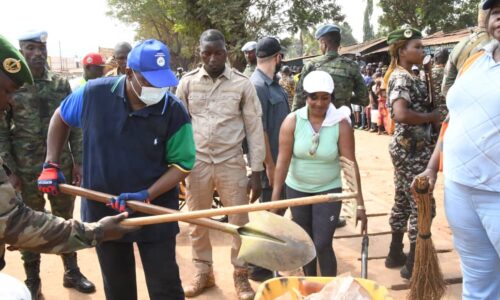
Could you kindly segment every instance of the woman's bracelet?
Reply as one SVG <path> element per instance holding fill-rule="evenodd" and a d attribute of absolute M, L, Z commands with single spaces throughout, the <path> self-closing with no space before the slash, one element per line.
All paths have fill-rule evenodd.
<path fill-rule="evenodd" d="M 357 208 L 357 210 L 365 210 L 365 206 L 363 205 L 358 205 Z"/>

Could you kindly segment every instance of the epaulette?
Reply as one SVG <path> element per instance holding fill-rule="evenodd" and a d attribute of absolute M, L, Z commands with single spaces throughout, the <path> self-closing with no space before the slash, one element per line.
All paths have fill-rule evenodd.
<path fill-rule="evenodd" d="M 245 75 L 236 69 L 234 68 L 232 68 L 232 71 L 236 74 L 243 77 L 248 79 L 249 77 Z"/>
<path fill-rule="evenodd" d="M 200 71 L 200 68 L 199 67 L 186 73 L 182 76 L 183 78 L 189 76 L 196 74 Z"/>

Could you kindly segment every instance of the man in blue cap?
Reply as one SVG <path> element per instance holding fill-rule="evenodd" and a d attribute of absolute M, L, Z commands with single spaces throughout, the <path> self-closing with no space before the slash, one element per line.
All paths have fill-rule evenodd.
<path fill-rule="evenodd" d="M 309 72 L 316 70 L 320 70 L 325 71 L 331 75 L 334 81 L 335 87 L 335 94 L 332 98 L 332 102 L 337 108 L 344 105 L 350 107 L 351 103 L 363 106 L 367 106 L 369 101 L 368 92 L 361 74 L 358 64 L 350 59 L 340 56 L 338 52 L 341 39 L 341 31 L 339 27 L 333 24 L 322 25 L 316 32 L 315 37 L 319 42 L 321 51 L 323 55 L 312 59 L 304 67 L 297 85 L 292 110 L 293 111 L 305 106 L 305 97 L 303 89 L 303 80 Z"/>
<path fill-rule="evenodd" d="M 45 140 L 50 118 L 63 99 L 71 93 L 70 85 L 64 77 L 50 71 L 47 66 L 47 31 L 29 31 L 19 37 L 20 50 L 26 60 L 34 79 L 33 84 L 25 84 L 16 92 L 10 104 L 10 108 L 5 116 L 5 122 L 0 122 L 0 152 L 2 157 L 12 171 L 9 178 L 14 188 L 22 193 L 24 203 L 29 207 L 38 211 L 44 211 L 46 201 L 43 194 L 36 189 L 36 181 L 40 167 L 43 163 L 46 151 Z M 70 133 L 70 143 L 66 145 L 62 158 L 65 163 L 65 167 L 62 171 L 69 181 L 79 185 L 81 174 L 81 133 L 78 129 Z M 61 254 L 65 271 L 63 279 L 63 286 L 74 288 L 83 293 L 91 293 L 95 291 L 95 286 L 78 269 L 76 252 Z M 26 274 L 26 283 L 36 300 L 41 291 L 40 268 L 41 254 L 22 250 L 22 257 Z M 51 206 L 51 210 L 54 215 L 68 219 L 72 219 L 74 206 L 74 197 L 69 195 L 48 195 Z"/>
<path fill-rule="evenodd" d="M 5 265 L 4 256 L 6 244 L 17 248 L 28 249 L 38 252 L 49 253 L 65 253 L 95 246 L 100 241 L 121 238 L 125 233 L 130 232 L 131 228 L 121 226 L 117 224 L 126 217 L 126 213 L 113 217 L 103 219 L 96 223 L 84 223 L 74 220 L 66 220 L 47 213 L 34 211 L 25 205 L 20 195 L 9 182 L 7 174 L 11 172 L 8 166 L 4 164 L 0 157 L 0 271 Z M 24 83 L 33 84 L 33 79 L 28 64 L 20 52 L 0 34 L 0 111 L 8 110 L 15 91 L 21 87 Z M 27 298 L 15 293 L 20 290 L 27 291 L 26 286 L 17 283 L 11 278 L 0 277 L 0 299 L 15 295 L 15 299 L 37 299 L 38 293 L 30 293 Z"/>
<path fill-rule="evenodd" d="M 178 81 L 170 68 L 170 55 L 167 47 L 159 41 L 150 39 L 136 45 L 128 55 L 128 65 L 123 76 L 94 79 L 66 98 L 51 119 L 51 126 L 48 133 L 46 161 L 38 182 L 39 190 L 58 193 L 57 183 L 61 181 L 59 169 L 59 157 L 70 127 L 81 127 L 83 131 L 83 187 L 120 196 L 107 205 L 82 198 L 81 216 L 84 221 L 97 220 L 104 216 L 116 214 L 115 210 L 122 211 L 126 210 L 126 202 L 131 200 L 146 202 L 178 210 L 178 183 L 188 175 L 195 162 L 195 148 L 190 118 L 182 103 L 167 91 L 168 87 L 177 85 Z M 117 241 L 100 243 L 96 248 L 103 277 L 106 299 L 137 299 L 137 293 L 133 242 L 137 243 L 143 266 L 150 299 L 185 299 L 175 258 L 176 234 L 180 231 L 176 222 L 148 226 Z"/>

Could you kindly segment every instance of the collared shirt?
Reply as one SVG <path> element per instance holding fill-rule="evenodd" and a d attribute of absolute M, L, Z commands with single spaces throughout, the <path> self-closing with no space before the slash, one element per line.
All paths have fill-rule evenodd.
<path fill-rule="evenodd" d="M 277 162 L 279 139 L 279 133 L 282 122 L 290 112 L 286 93 L 276 80 L 271 79 L 258 68 L 257 68 L 250 79 L 255 88 L 262 107 L 262 120 L 264 132 L 268 135 L 273 161 Z"/>
<path fill-rule="evenodd" d="M 61 105 L 61 117 L 70 126 L 83 128 L 84 143 L 83 187 L 116 195 L 126 192 L 137 192 L 148 188 L 167 172 L 171 166 L 187 173 L 193 167 L 195 159 L 195 149 L 191 124 L 186 110 L 180 101 L 170 94 L 155 105 L 148 106 L 136 111 L 132 110 L 125 94 L 125 76 L 94 79 L 90 81 L 83 87 L 67 97 Z M 127 241 L 157 241 L 178 232 L 178 224 L 174 222 L 143 227 L 142 229 L 123 238 Z M 116 213 L 101 203 L 82 199 L 82 221 L 95 221 L 105 216 Z M 152 200 L 153 204 L 178 210 L 178 189 L 175 187 L 169 191 Z M 142 215 L 137 212 L 134 216 Z"/>
<path fill-rule="evenodd" d="M 500 47 L 499 42 L 495 40 L 485 47 L 485 54 L 480 57 L 465 71 L 459 76 L 447 95 L 447 103 L 449 110 L 450 121 L 443 140 L 443 156 L 444 160 L 443 171 L 447 179 L 473 188 L 495 192 L 500 192 L 500 102 L 500 86 L 497 82 L 500 77 L 500 62 L 494 62 L 493 53 L 496 47 Z"/>
<path fill-rule="evenodd" d="M 224 72 L 215 80 L 211 78 L 203 67 L 197 69 L 184 75 L 179 84 L 176 93 L 188 109 L 192 119 L 196 149 L 196 158 L 207 163 L 221 163 L 237 155 L 242 155 L 242 141 L 246 137 L 248 144 L 251 171 L 262 171 L 265 154 L 265 148 L 262 124 L 262 109 L 254 87 L 247 77 L 226 65 Z"/>
<path fill-rule="evenodd" d="M 317 70 L 321 70 L 329 73 L 332 77 L 335 85 L 334 96 L 331 102 L 338 108 L 344 105 L 349 107 L 351 103 L 358 105 L 365 106 L 369 104 L 368 91 L 357 63 L 345 57 L 340 56 L 336 51 L 330 51 L 319 57 L 314 58 L 304 66 L 298 83 L 296 88 L 292 111 L 293 111 L 306 105 L 306 98 L 303 92 L 303 82 L 306 76 L 311 72 Z"/>
<path fill-rule="evenodd" d="M 256 70 L 256 65 L 247 64 L 246 67 L 243 72 L 244 75 L 250 78 L 255 70 Z"/>

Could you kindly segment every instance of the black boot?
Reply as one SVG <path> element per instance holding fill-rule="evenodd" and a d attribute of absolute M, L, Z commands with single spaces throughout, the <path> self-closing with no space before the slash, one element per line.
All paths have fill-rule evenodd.
<path fill-rule="evenodd" d="M 400 272 L 401 277 L 402 277 L 409 280 L 412 277 L 413 265 L 414 267 L 415 250 L 416 243 L 414 242 L 410 244 L 410 251 L 407 258 L 405 265 L 403 267 Z"/>
<path fill-rule="evenodd" d="M 403 266 L 406 262 L 407 258 L 403 251 L 404 246 L 402 240 L 403 240 L 404 232 L 392 232 L 392 240 L 390 246 L 390 251 L 385 261 L 385 266 L 388 268 L 394 268 Z"/>
<path fill-rule="evenodd" d="M 77 257 L 75 252 L 60 255 L 63 261 L 65 271 L 63 279 L 63 286 L 69 288 L 73 288 L 77 290 L 82 293 L 91 293 L 95 292 L 95 285 L 91 282 L 81 273 L 79 268 L 77 264 Z"/>
<path fill-rule="evenodd" d="M 36 300 L 40 299 L 41 295 L 41 281 L 39 276 L 40 270 L 40 261 L 39 259 L 37 260 L 28 262 L 24 262 L 24 267 L 27 279 L 26 278 L 25 283 L 29 290 L 32 296 L 32 300 Z"/>

